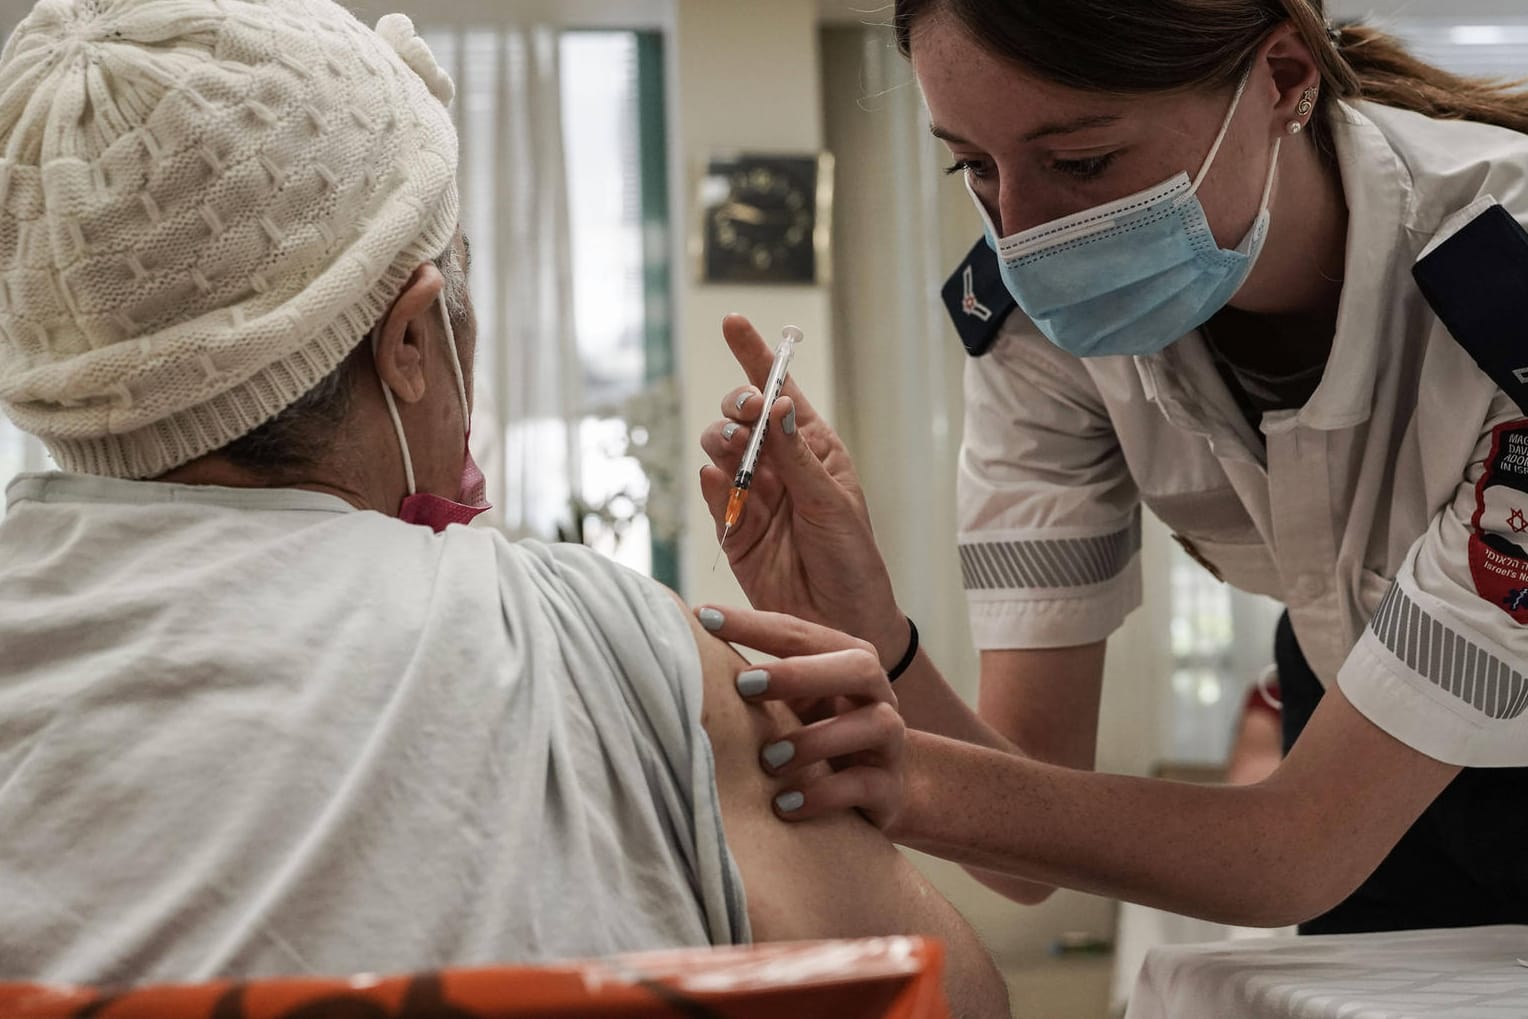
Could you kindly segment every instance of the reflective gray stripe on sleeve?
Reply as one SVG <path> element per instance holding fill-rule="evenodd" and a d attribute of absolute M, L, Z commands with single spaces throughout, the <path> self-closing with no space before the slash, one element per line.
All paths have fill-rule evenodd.
<path fill-rule="evenodd" d="M 1113 534 L 1090 538 L 963 543 L 959 549 L 964 588 L 969 591 L 1036 588 L 1047 589 L 1082 587 L 1106 582 L 1120 575 L 1141 547 L 1141 522 L 1138 514 L 1130 525 Z"/>
<path fill-rule="evenodd" d="M 1403 593 L 1398 584 L 1393 586 L 1379 607 L 1370 628 L 1384 646 L 1410 668 L 1429 681 L 1493 719 L 1516 719 L 1528 705 L 1528 685 L 1522 673 L 1433 618 Z"/>

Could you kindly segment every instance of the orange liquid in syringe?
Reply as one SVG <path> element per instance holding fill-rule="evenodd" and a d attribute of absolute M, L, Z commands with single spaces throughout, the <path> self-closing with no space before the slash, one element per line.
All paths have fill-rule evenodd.
<path fill-rule="evenodd" d="M 734 487 L 731 492 L 725 514 L 724 523 L 726 528 L 734 527 L 738 522 L 748 498 L 749 490 L 739 487 Z"/>

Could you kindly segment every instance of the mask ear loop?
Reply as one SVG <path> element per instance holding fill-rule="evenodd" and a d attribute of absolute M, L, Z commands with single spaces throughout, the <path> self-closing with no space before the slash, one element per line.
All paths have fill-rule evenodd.
<path fill-rule="evenodd" d="M 470 434 L 470 412 L 465 385 L 464 375 L 456 345 L 449 309 L 443 288 L 437 302 L 442 318 L 449 357 L 460 397 L 465 430 Z"/>
<path fill-rule="evenodd" d="M 390 388 L 378 372 L 378 379 L 399 443 L 406 479 L 408 495 L 413 496 L 417 490 L 410 452 L 394 396 Z M 380 326 L 372 335 L 372 345 L 374 360 L 377 354 L 381 333 Z"/>
<path fill-rule="evenodd" d="M 1239 82 L 1229 109 L 1212 147 L 1191 187 L 1184 198 L 1196 195 L 1203 181 L 1212 167 L 1228 133 L 1251 75 L 1250 66 Z"/>
<path fill-rule="evenodd" d="M 464 376 L 456 346 L 448 307 L 443 290 L 436 302 L 442 316 L 448 353 L 460 397 L 465 428 L 470 429 L 470 412 L 466 394 Z M 399 443 L 406 479 L 408 495 L 413 496 L 417 491 L 415 476 L 411 456 L 394 395 L 379 373 L 379 382 Z M 375 359 L 381 334 L 379 329 L 372 335 L 372 347 Z"/>
<path fill-rule="evenodd" d="M 1283 137 L 1275 137 L 1271 161 L 1262 197 L 1259 215 L 1267 212 L 1270 206 L 1271 197 L 1276 177 Z"/>

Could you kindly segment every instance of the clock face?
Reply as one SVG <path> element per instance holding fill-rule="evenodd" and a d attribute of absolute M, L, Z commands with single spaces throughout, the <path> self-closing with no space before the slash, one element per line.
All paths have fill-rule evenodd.
<path fill-rule="evenodd" d="M 814 283 L 817 276 L 816 229 L 817 225 L 818 157 L 741 156 L 711 162 L 703 185 L 704 211 L 704 278 L 711 282 L 762 283 Z"/>

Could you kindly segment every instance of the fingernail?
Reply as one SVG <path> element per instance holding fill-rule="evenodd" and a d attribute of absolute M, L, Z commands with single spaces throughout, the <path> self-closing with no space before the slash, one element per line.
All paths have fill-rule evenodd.
<path fill-rule="evenodd" d="M 697 613 L 698 619 L 705 630 L 715 632 L 721 629 L 725 622 L 725 617 L 721 612 L 713 608 L 704 608 Z"/>
<path fill-rule="evenodd" d="M 742 410 L 743 408 L 751 399 L 753 395 L 751 392 L 744 392 L 735 400 L 735 406 L 737 410 Z"/>
<path fill-rule="evenodd" d="M 796 750 L 793 743 L 789 741 L 779 741 L 765 747 L 762 752 L 763 759 L 771 769 L 778 769 L 795 757 Z"/>
<path fill-rule="evenodd" d="M 769 676 L 765 670 L 753 669 L 739 674 L 736 681 L 738 691 L 745 697 L 757 696 L 768 688 Z"/>
<path fill-rule="evenodd" d="M 793 406 L 785 416 L 782 421 L 782 430 L 785 435 L 790 436 L 795 434 L 796 428 L 796 412 Z"/>
<path fill-rule="evenodd" d="M 726 425 L 722 432 L 723 441 L 730 441 L 737 432 L 742 428 L 740 424 L 734 422 Z"/>
<path fill-rule="evenodd" d="M 774 801 L 776 808 L 783 813 L 791 813 L 801 808 L 804 803 L 804 795 L 796 790 L 779 794 Z"/>

